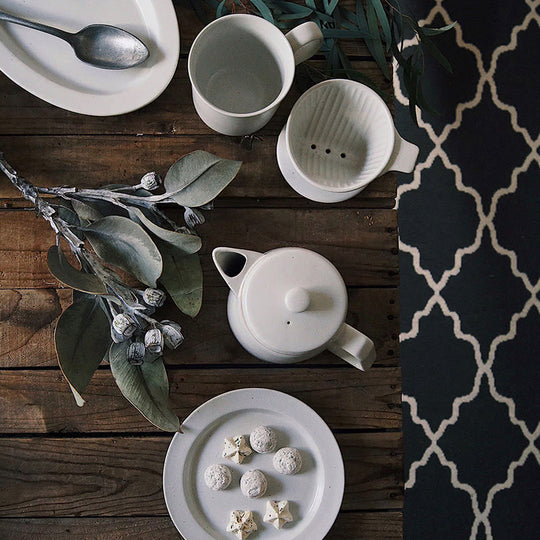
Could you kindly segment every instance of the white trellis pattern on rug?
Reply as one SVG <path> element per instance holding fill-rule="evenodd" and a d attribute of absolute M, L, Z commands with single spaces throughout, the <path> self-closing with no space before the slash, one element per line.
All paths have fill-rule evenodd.
<path fill-rule="evenodd" d="M 404 347 L 407 341 L 418 339 L 422 332 L 422 325 L 439 310 L 451 323 L 455 338 L 469 344 L 476 366 L 468 391 L 454 397 L 448 415 L 435 421 L 426 419 L 413 388 L 404 387 L 404 412 L 422 430 L 425 437 L 425 447 L 423 453 L 412 458 L 405 473 L 405 490 L 412 490 L 422 469 L 434 458 L 448 471 L 452 487 L 469 495 L 471 511 L 469 538 L 496 538 L 492 526 L 494 501 L 501 493 L 514 485 L 516 471 L 530 458 L 540 465 L 538 442 L 540 434 L 540 418 L 532 423 L 523 419 L 516 407 L 516 395 L 506 395 L 494 369 L 502 343 L 514 340 L 519 333 L 519 324 L 530 315 L 540 311 L 538 274 L 522 263 L 523 249 L 517 250 L 499 238 L 496 217 L 501 201 L 516 194 L 523 175 L 534 174 L 538 183 L 539 152 L 540 138 L 516 107 L 517 103 L 506 103 L 498 93 L 497 70 L 504 55 L 517 52 L 521 33 L 538 32 L 540 18 L 537 11 L 540 1 L 526 0 L 523 19 L 506 35 L 501 36 L 501 44 L 488 53 L 466 39 L 459 19 L 453 11 L 454 2 L 436 0 L 421 24 L 447 24 L 457 19 L 454 36 L 456 45 L 474 55 L 477 71 L 477 85 L 473 98 L 456 105 L 454 121 L 443 125 L 435 125 L 419 116 L 419 126 L 425 141 L 432 141 L 417 165 L 412 181 L 409 176 L 398 188 L 397 206 L 401 213 L 410 210 L 401 204 L 412 191 L 421 190 L 427 175 L 437 160 L 453 175 L 454 189 L 459 191 L 461 197 L 470 197 L 477 214 L 477 224 L 472 243 L 463 244 L 455 250 L 452 263 L 437 274 L 424 264 L 425 246 L 415 244 L 409 237 L 400 239 L 400 250 L 410 258 L 415 273 L 422 278 L 429 289 L 426 302 L 407 319 L 403 319 L 400 340 Z M 487 385 L 491 398 L 506 407 L 509 422 L 518 427 L 524 439 L 524 445 L 518 456 L 507 463 L 498 464 L 505 470 L 502 478 L 494 478 L 491 486 L 480 496 L 473 482 L 466 481 L 460 471 L 460 464 L 447 456 L 448 451 L 439 443 L 451 425 L 459 428 L 461 411 L 479 397 L 482 385 Z M 470 330 L 474 325 L 464 325 L 458 305 L 448 301 L 446 290 L 450 281 L 460 274 L 468 258 L 477 257 L 483 245 L 505 258 L 513 276 L 520 281 L 525 292 L 518 310 L 514 310 L 502 324 L 503 332 L 492 336 L 486 344 Z M 526 146 L 519 163 L 492 193 L 477 188 L 447 148 L 449 137 L 459 132 L 469 111 L 481 105 L 485 107 L 493 105 L 507 115 L 504 135 L 510 129 L 521 137 Z M 398 73 L 394 69 L 394 87 L 398 104 L 409 106 Z M 490 24 L 488 4 L 481 8 L 486 10 L 486 24 Z M 406 536 L 420 538 L 417 534 L 407 533 L 407 515 L 405 519 Z M 412 39 L 405 42 L 405 49 L 416 43 Z M 539 251 L 537 240 L 529 249 Z M 517 229 L 528 226 L 526 222 L 517 225 Z M 499 291 L 503 298 L 511 291 Z M 527 52 L 522 50 L 519 54 L 523 57 Z M 404 358 L 404 363 L 415 360 Z M 453 369 L 450 365 L 440 369 Z M 464 138 L 472 135 L 464 132 Z M 509 10 L 514 6 L 507 4 Z"/>

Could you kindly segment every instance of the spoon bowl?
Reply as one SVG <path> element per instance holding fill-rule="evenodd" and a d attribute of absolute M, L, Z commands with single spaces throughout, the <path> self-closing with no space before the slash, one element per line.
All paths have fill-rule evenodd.
<path fill-rule="evenodd" d="M 24 26 L 53 35 L 69 43 L 80 60 L 97 67 L 108 69 L 125 69 L 139 65 L 149 57 L 149 50 L 142 41 L 132 34 L 122 29 L 107 24 L 96 24 L 90 25 L 75 33 L 67 32 L 57 28 L 18 17 L 0 11 L 0 20 Z"/>

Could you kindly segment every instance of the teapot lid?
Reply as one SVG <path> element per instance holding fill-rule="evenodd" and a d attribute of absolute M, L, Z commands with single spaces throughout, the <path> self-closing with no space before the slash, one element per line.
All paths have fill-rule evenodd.
<path fill-rule="evenodd" d="M 333 338 L 344 321 L 347 308 L 347 291 L 343 280 L 337 269 L 324 257 L 312 251 L 300 248 L 280 248 L 266 253 L 251 267 L 245 277 L 240 295 L 243 315 L 246 325 L 252 334 L 263 346 L 276 352 L 287 355 L 298 355 L 324 346 Z"/>

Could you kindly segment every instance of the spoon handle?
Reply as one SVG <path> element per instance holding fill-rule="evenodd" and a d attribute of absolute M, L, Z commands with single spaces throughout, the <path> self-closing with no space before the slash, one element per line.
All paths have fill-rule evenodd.
<path fill-rule="evenodd" d="M 24 26 L 47 33 L 48 33 L 64 40 L 70 42 L 73 34 L 44 24 L 38 23 L 14 16 L 4 12 L 0 11 L 0 20 Z"/>

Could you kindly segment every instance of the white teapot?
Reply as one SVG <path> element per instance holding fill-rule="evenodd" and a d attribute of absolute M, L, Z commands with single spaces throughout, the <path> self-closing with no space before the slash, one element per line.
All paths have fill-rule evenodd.
<path fill-rule="evenodd" d="M 213 260 L 218 270 L 230 289 L 228 300 L 228 318 L 233 333 L 244 348 L 253 355 L 263 360 L 276 363 L 295 363 L 312 357 L 327 349 L 361 370 L 367 370 L 375 360 L 374 344 L 368 337 L 344 322 L 348 304 L 347 291 L 343 280 L 337 269 L 323 256 L 307 249 L 290 247 L 275 249 L 264 254 L 253 251 L 222 247 L 213 250 Z"/>

